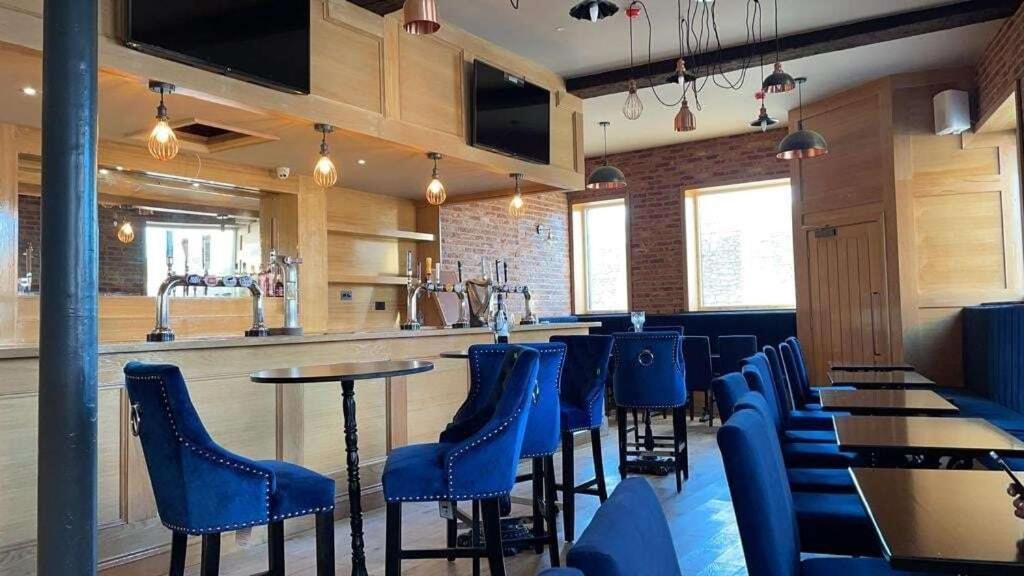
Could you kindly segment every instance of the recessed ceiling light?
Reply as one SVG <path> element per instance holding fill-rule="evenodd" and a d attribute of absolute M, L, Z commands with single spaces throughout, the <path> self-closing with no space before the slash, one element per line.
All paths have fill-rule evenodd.
<path fill-rule="evenodd" d="M 362 166 L 367 164 L 367 161 L 364 159 L 359 159 L 358 158 L 357 163 Z"/>
<path fill-rule="evenodd" d="M 103 175 L 107 175 L 111 172 L 108 169 L 104 168 L 100 168 L 99 170 L 99 174 Z"/>
<path fill-rule="evenodd" d="M 124 171 L 124 167 L 119 165 L 115 167 L 117 171 Z"/>
<path fill-rule="evenodd" d="M 26 86 L 21 89 L 22 94 L 28 96 L 38 96 L 38 90 L 31 86 Z"/>
<path fill-rule="evenodd" d="M 201 183 L 195 182 L 191 184 L 193 188 L 199 188 Z"/>
<path fill-rule="evenodd" d="M 556 32 L 563 32 L 567 29 L 565 27 L 561 26 L 557 27 L 555 29 Z"/>

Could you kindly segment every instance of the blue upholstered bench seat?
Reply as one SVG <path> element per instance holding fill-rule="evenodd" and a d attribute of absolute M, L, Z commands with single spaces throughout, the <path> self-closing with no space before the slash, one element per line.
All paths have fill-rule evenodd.
<path fill-rule="evenodd" d="M 982 418 L 1011 433 L 1024 433 L 1024 415 L 994 401 L 983 397 L 965 389 L 942 388 L 937 391 L 960 409 L 960 416 L 971 418 Z"/>

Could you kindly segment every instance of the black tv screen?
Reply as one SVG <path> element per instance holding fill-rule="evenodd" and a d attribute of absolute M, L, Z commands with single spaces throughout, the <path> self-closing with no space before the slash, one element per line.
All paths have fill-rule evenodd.
<path fill-rule="evenodd" d="M 127 46 L 141 51 L 287 92 L 308 94 L 310 86 L 310 2 L 303 0 L 127 0 Z"/>
<path fill-rule="evenodd" d="M 523 159 L 543 164 L 550 163 L 550 91 L 477 60 L 474 65 L 472 124 L 472 145 Z"/>

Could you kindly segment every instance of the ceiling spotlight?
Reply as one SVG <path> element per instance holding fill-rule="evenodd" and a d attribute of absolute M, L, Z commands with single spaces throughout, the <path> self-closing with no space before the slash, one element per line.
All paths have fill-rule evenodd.
<path fill-rule="evenodd" d="M 436 33 L 441 27 L 439 21 L 436 0 L 405 0 L 403 9 L 404 17 L 404 28 L 407 33 L 414 35 L 427 35 Z"/>
<path fill-rule="evenodd" d="M 684 97 L 682 101 L 680 110 L 677 114 L 674 121 L 674 128 L 676 132 L 687 132 L 694 131 L 697 129 L 695 116 L 689 107 L 687 99 Z"/>
<path fill-rule="evenodd" d="M 157 122 L 150 134 L 148 141 L 148 150 L 153 157 L 162 161 L 168 161 L 174 158 L 179 152 L 179 142 L 173 130 L 168 123 L 168 115 L 163 96 L 175 92 L 175 85 L 151 80 L 149 84 L 149 90 L 161 94 L 156 116 Z"/>
<path fill-rule="evenodd" d="M 624 116 L 629 120 L 636 120 L 640 118 L 644 109 L 643 104 L 638 94 L 637 88 L 637 84 L 635 80 L 629 80 L 629 90 L 628 95 L 622 110 Z"/>
<path fill-rule="evenodd" d="M 788 134 L 779 144 L 777 158 L 788 160 L 811 158 L 828 154 L 828 146 L 823 136 L 815 131 L 804 129 L 803 125 L 802 104 L 802 84 L 806 82 L 806 78 L 796 78 L 795 82 L 798 88 L 799 116 L 797 131 Z"/>
<path fill-rule="evenodd" d="M 609 0 L 583 0 L 575 5 L 570 11 L 570 16 L 579 20 L 588 20 L 592 22 L 596 22 L 617 13 L 619 9 L 618 5 Z"/>
<path fill-rule="evenodd" d="M 31 86 L 26 86 L 20 89 L 23 95 L 33 97 L 38 95 L 38 90 Z"/>
<path fill-rule="evenodd" d="M 322 134 L 322 141 L 320 147 L 319 158 L 314 167 L 313 176 L 314 182 L 323 188 L 328 188 L 333 186 L 337 183 L 339 176 L 337 169 L 330 157 L 330 151 L 326 139 L 328 134 L 334 132 L 334 127 L 328 124 L 318 123 L 314 125 L 316 131 Z"/>
<path fill-rule="evenodd" d="M 367 163 L 368 162 L 364 159 L 358 159 L 357 162 L 357 164 L 361 166 L 365 166 Z"/>
<path fill-rule="evenodd" d="M 104 168 L 100 168 L 97 172 L 101 175 L 109 175 L 110 173 L 109 169 Z"/>
<path fill-rule="evenodd" d="M 443 158 L 441 154 L 434 152 L 429 152 L 426 156 L 434 162 L 433 166 L 432 179 L 428 185 L 426 192 L 426 198 L 429 204 L 434 205 L 440 205 L 444 203 L 446 199 L 446 191 L 445 187 L 439 178 L 438 167 L 438 161 Z"/>
<path fill-rule="evenodd" d="M 609 189 L 618 189 L 626 187 L 627 183 L 626 179 L 622 171 L 615 167 L 608 164 L 607 151 L 607 129 L 611 122 L 603 121 L 600 124 L 604 131 L 604 156 L 602 164 L 590 174 L 587 181 L 586 188 L 602 190 Z"/>
<path fill-rule="evenodd" d="M 524 175 L 520 173 L 513 173 L 509 176 L 515 180 L 515 189 L 513 197 L 509 205 L 509 214 L 512 218 L 517 219 L 523 216 L 526 210 L 525 203 L 521 193 L 520 182 Z"/>

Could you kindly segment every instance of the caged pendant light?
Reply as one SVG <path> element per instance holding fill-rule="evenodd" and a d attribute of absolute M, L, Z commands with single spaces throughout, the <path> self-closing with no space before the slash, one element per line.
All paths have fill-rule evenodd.
<path fill-rule="evenodd" d="M 607 129 L 611 122 L 603 121 L 600 124 L 604 131 L 604 156 L 602 165 L 593 171 L 588 178 L 586 188 L 594 190 L 620 189 L 627 186 L 627 181 L 622 171 L 615 167 L 608 164 L 607 153 Z"/>
<path fill-rule="evenodd" d="M 807 79 L 802 77 L 794 79 L 798 88 L 799 118 L 796 131 L 789 134 L 779 143 L 777 157 L 787 160 L 811 158 L 825 155 L 829 152 L 827 143 L 822 135 L 812 130 L 804 129 L 803 125 L 802 104 L 802 85 Z"/>
<path fill-rule="evenodd" d="M 326 139 L 328 134 L 334 132 L 334 127 L 328 124 L 318 123 L 314 125 L 316 131 L 322 134 L 322 141 L 320 147 L 319 158 L 314 167 L 313 174 L 314 182 L 322 188 L 328 188 L 334 186 L 337 182 L 339 178 L 339 173 L 334 163 L 330 157 L 330 151 Z"/>
<path fill-rule="evenodd" d="M 643 104 L 638 94 L 638 87 L 635 78 L 630 78 L 628 86 L 628 94 L 623 106 L 622 111 L 625 118 L 629 120 L 636 120 L 640 118 L 643 112 L 644 108 Z M 629 49 L 630 71 L 631 76 L 635 76 L 634 70 L 633 31 L 633 23 L 634 17 L 629 17 Z M 629 9 L 633 9 L 632 3 Z"/>
<path fill-rule="evenodd" d="M 404 23 L 403 27 L 406 32 L 412 35 L 428 35 L 436 33 L 441 27 L 438 16 L 438 12 L 436 4 L 436 0 L 406 0 L 403 7 Z"/>
<path fill-rule="evenodd" d="M 164 100 L 165 94 L 173 93 L 176 88 L 173 84 L 150 80 L 149 85 L 149 90 L 161 94 L 156 116 L 157 122 L 150 134 L 148 141 L 148 150 L 153 157 L 162 161 L 169 161 L 176 157 L 180 148 L 178 140 L 168 121 L 168 115 Z"/>
<path fill-rule="evenodd" d="M 440 205 L 444 203 L 446 199 L 446 190 L 444 185 L 439 178 L 438 167 L 438 161 L 443 158 L 441 154 L 434 152 L 429 152 L 426 156 L 434 162 L 433 167 L 432 178 L 426 190 L 426 199 L 429 204 L 434 205 Z"/>
<path fill-rule="evenodd" d="M 509 214 L 512 218 L 517 219 L 525 215 L 526 209 L 525 202 L 522 196 L 520 185 L 521 179 L 525 176 L 521 173 L 513 173 L 509 176 L 515 180 L 515 189 L 513 197 L 510 202 L 509 207 Z"/>

